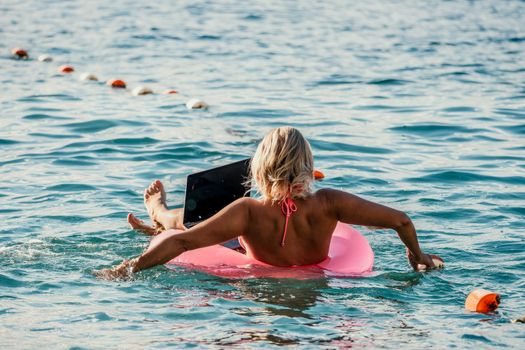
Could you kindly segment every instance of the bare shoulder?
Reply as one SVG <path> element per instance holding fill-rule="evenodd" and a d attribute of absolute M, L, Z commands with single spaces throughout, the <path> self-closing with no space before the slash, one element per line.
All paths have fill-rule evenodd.
<path fill-rule="evenodd" d="M 243 197 L 234 201 L 232 204 L 243 209 L 248 211 L 249 212 L 253 210 L 261 207 L 262 205 L 261 201 L 258 200 L 254 198 L 248 197 Z"/>
<path fill-rule="evenodd" d="M 329 188 L 323 188 L 316 191 L 315 194 L 318 198 L 319 200 L 328 201 L 326 202 L 332 203 L 336 200 L 342 196 L 349 195 L 347 192 Z"/>
<path fill-rule="evenodd" d="M 243 198 L 239 198 L 233 202 L 239 205 L 247 207 L 260 206 L 261 204 L 262 203 L 258 200 L 254 198 L 250 197 L 241 197 Z"/>
<path fill-rule="evenodd" d="M 341 208 L 351 209 L 356 203 L 356 199 L 357 197 L 347 192 L 339 190 L 328 188 L 324 188 L 316 191 L 315 195 L 319 204 L 329 213 L 338 217 L 340 216 Z"/>
<path fill-rule="evenodd" d="M 323 188 L 316 191 L 313 196 L 316 203 L 316 207 L 326 212 L 333 212 L 333 207 L 334 201 L 336 201 L 337 193 L 335 193 L 340 191 L 328 188 Z"/>
<path fill-rule="evenodd" d="M 321 188 L 315 192 L 315 194 L 324 197 L 328 197 L 333 194 L 333 193 L 338 191 L 330 188 Z"/>

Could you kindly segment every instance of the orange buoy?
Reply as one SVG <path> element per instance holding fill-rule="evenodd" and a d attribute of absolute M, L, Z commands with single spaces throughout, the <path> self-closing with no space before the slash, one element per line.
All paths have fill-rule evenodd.
<path fill-rule="evenodd" d="M 106 84 L 114 88 L 126 88 L 126 84 L 123 80 L 117 79 L 111 79 L 113 80 L 108 80 Z"/>
<path fill-rule="evenodd" d="M 164 91 L 164 94 L 178 94 L 178 91 L 176 90 L 168 90 Z"/>
<path fill-rule="evenodd" d="M 315 180 L 320 180 L 324 178 L 325 176 L 322 172 L 318 170 L 314 170 L 313 175 Z"/>
<path fill-rule="evenodd" d="M 477 289 L 472 291 L 468 296 L 465 302 L 465 308 L 469 311 L 477 312 L 482 313 L 487 313 L 493 311 L 497 309 L 500 303 L 500 294 L 481 289 Z"/>
<path fill-rule="evenodd" d="M 28 53 L 26 50 L 19 48 L 13 48 L 11 51 L 12 55 L 16 58 L 21 59 L 28 59 L 29 57 Z"/>
<path fill-rule="evenodd" d="M 63 65 L 58 68 L 58 70 L 59 72 L 64 73 L 70 73 L 74 72 L 74 68 L 72 66 L 68 65 Z"/>

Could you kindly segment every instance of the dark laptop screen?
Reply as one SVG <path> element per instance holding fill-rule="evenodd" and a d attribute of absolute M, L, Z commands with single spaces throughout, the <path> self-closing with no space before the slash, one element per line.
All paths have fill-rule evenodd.
<path fill-rule="evenodd" d="M 188 175 L 187 180 L 185 201 L 184 208 L 184 226 L 189 227 L 212 216 L 229 204 L 239 198 L 250 195 L 243 183 L 248 179 L 250 158 L 234 163 L 200 172 Z"/>

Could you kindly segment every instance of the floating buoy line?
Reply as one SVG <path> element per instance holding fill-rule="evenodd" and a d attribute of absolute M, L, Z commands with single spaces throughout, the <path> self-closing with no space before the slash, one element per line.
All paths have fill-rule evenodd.
<path fill-rule="evenodd" d="M 195 98 L 191 98 L 185 104 L 187 109 L 206 109 L 210 106 L 201 99 Z M 23 60 L 29 60 L 29 55 L 27 51 L 21 48 L 13 48 L 10 53 L 14 59 Z M 131 90 L 131 95 L 136 96 L 154 94 L 154 92 L 151 88 L 144 86 L 137 86 Z M 125 81 L 120 79 L 110 79 L 106 81 L 106 85 L 115 89 L 127 89 L 127 85 Z M 60 66 L 57 68 L 58 72 L 66 75 L 74 73 L 75 69 L 73 66 L 65 64 Z M 94 74 L 87 72 L 80 74 L 79 79 L 83 81 L 99 81 L 100 79 Z M 43 62 L 53 62 L 53 57 L 43 54 L 38 57 L 38 61 Z M 313 175 L 316 180 L 322 180 L 325 176 L 321 171 L 315 170 Z M 172 95 L 179 95 L 179 91 L 172 89 L 168 89 L 163 92 L 163 94 Z"/>
<path fill-rule="evenodd" d="M 186 107 L 189 109 L 206 109 L 210 106 L 205 102 L 197 98 L 191 98 L 186 103 Z M 30 59 L 28 51 L 22 48 L 11 48 L 11 55 L 14 59 L 21 60 L 28 60 Z M 133 96 L 151 95 L 155 93 L 152 89 L 146 86 L 138 86 L 130 90 Z M 125 81 L 120 79 L 110 79 L 105 82 L 109 87 L 117 89 L 127 89 L 127 85 Z M 67 75 L 68 74 L 72 74 L 76 72 L 75 68 L 73 66 L 65 64 L 58 67 L 57 69 L 59 73 Z M 87 72 L 80 74 L 79 79 L 85 81 L 99 81 L 99 78 L 94 74 Z M 53 62 L 53 57 L 49 55 L 43 54 L 38 57 L 38 62 Z M 168 89 L 163 92 L 163 94 L 174 95 L 179 95 L 179 91 L 172 89 Z"/>

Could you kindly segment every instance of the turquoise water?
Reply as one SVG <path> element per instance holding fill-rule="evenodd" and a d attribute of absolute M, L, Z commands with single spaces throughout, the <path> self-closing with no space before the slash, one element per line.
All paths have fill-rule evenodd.
<path fill-rule="evenodd" d="M 520 347 L 525 338 L 525 327 L 510 320 L 525 315 L 525 21 L 525 2 L 503 1 L 348 2 L 284 1 L 256 2 L 138 2 L 115 0 L 110 2 L 66 1 L 5 1 L 0 4 L 0 219 L 0 348 L 226 348 L 270 348 L 288 344 L 301 348 L 465 348 Z M 145 218 L 140 192 L 156 177 L 166 183 L 170 203 L 181 205 L 186 174 L 252 155 L 258 140 L 271 128 L 283 125 L 297 126 L 313 144 L 316 166 L 327 175 L 320 185 L 342 189 L 408 212 L 417 226 L 422 247 L 445 258 L 447 269 L 426 274 L 412 272 L 404 258 L 404 249 L 394 232 L 362 230 L 377 254 L 374 276 L 356 279 L 288 280 L 226 280 L 179 268 L 174 271 L 160 267 L 136 275 L 132 281 L 110 282 L 95 279 L 91 272 L 140 253 L 148 239 L 128 229 L 124 217 L 131 211 Z M 124 91 L 113 91 L 101 83 L 79 82 L 79 73 L 89 71 L 103 79 L 122 78 L 131 86 L 146 85 L 157 91 L 177 88 L 181 96 L 155 95 L 135 97 Z M 502 293 L 501 309 L 490 315 L 471 314 L 462 309 L 466 294 L 477 287 Z M 10 47 L 25 46 L 33 58 L 27 62 L 9 59 Z M 206 111 L 187 111 L 184 103 L 197 96 L 212 106 Z M 58 74 L 55 67 L 68 62 L 78 70 L 72 77 Z M 44 64 L 34 58 L 49 53 L 56 61 Z"/>

